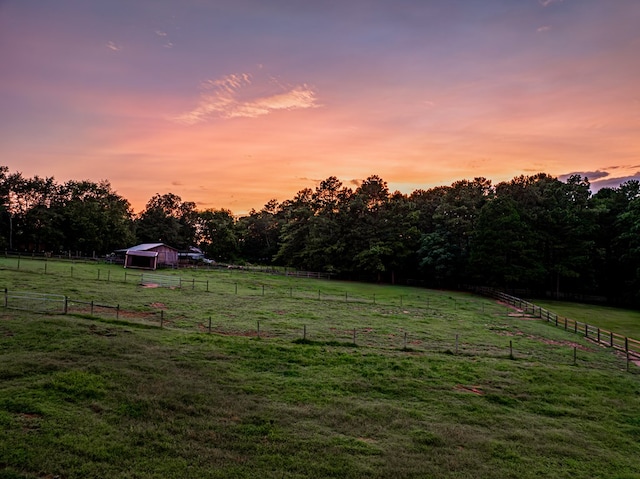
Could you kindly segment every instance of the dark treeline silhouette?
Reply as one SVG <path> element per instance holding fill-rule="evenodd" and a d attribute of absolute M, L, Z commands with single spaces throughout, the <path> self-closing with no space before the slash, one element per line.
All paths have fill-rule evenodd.
<path fill-rule="evenodd" d="M 71 181 L 58 185 L 53 178 L 27 178 L 0 166 L 0 248 L 22 252 L 77 252 L 100 255 L 141 242 L 163 242 L 181 249 L 197 244 L 210 258 L 220 262 L 244 262 L 281 265 L 300 269 L 333 273 L 338 278 L 401 283 L 411 282 L 434 287 L 491 286 L 511 291 L 524 289 L 530 294 L 599 296 L 613 303 L 640 307 L 640 182 L 632 179 L 615 188 L 604 188 L 592 195 L 588 179 L 574 174 L 565 183 L 544 173 L 520 177 L 494 185 L 485 178 L 457 181 L 451 185 L 413 191 L 410 195 L 389 191 L 386 181 L 372 175 L 354 189 L 345 186 L 335 177 L 326 178 L 314 189 L 304 189 L 282 203 L 272 199 L 260 210 L 237 219 L 229 209 L 197 210 L 196 205 L 170 193 L 153 196 L 139 215 L 134 215 L 128 201 L 114 192 L 109 182 Z"/>

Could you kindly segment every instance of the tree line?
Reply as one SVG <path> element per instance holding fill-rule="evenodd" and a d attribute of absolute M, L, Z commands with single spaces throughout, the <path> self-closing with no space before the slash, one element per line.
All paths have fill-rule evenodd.
<path fill-rule="evenodd" d="M 315 189 L 305 188 L 283 202 L 272 200 L 259 209 L 237 219 L 229 209 L 197 209 L 196 204 L 171 193 L 153 195 L 141 213 L 135 216 L 129 202 L 114 191 L 109 182 L 71 181 L 59 185 L 53 178 L 27 178 L 0 165 L 0 249 L 28 252 L 77 252 L 101 255 L 138 243 L 162 242 L 180 249 L 198 245 L 208 257 L 220 262 L 271 264 L 332 273 L 340 278 L 390 282 L 416 282 L 434 287 L 456 287 L 473 284 L 512 290 L 526 289 L 532 293 L 570 293 L 605 297 L 610 302 L 640 306 L 640 182 L 633 180 L 592 194 L 588 179 L 575 174 L 564 182 L 544 173 L 519 177 L 495 185 L 485 178 L 457 181 L 452 184 L 406 194 L 390 191 L 386 182 L 374 174 L 352 189 L 333 176 L 321 181 Z"/>

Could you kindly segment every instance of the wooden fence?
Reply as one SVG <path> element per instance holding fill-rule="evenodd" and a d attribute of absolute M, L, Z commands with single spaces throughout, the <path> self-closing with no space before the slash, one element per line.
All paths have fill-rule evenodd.
<path fill-rule="evenodd" d="M 640 341 L 619 334 L 599 327 L 561 316 L 553 312 L 522 299 L 490 288 L 473 288 L 474 291 L 485 296 L 491 297 L 517 308 L 523 312 L 534 317 L 538 317 L 561 328 L 574 333 L 584 335 L 584 337 L 601 345 L 615 349 L 623 352 L 635 360 L 640 360 Z"/>

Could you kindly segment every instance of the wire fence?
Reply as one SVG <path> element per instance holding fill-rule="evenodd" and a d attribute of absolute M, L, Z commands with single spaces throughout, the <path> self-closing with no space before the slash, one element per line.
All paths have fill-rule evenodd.
<path fill-rule="evenodd" d="M 474 288 L 474 291 L 483 295 L 488 296 L 515 307 L 527 314 L 539 318 L 567 331 L 582 335 L 587 339 L 597 343 L 597 344 L 615 349 L 624 353 L 635 360 L 640 360 L 640 341 L 590 324 L 563 317 L 553 312 L 522 299 L 490 288 Z"/>
<path fill-rule="evenodd" d="M 137 310 L 124 309 L 119 306 L 74 299 L 61 295 L 9 290 L 4 289 L 4 308 L 47 314 L 69 314 L 98 319 L 113 320 L 127 324 L 178 330 L 195 329 L 200 333 L 252 338 L 264 340 L 277 339 L 325 347 L 372 348 L 379 350 L 426 354 L 444 354 L 465 357 L 477 357 L 563 363 L 593 365 L 589 349 L 576 343 L 544 341 L 548 347 L 540 347 L 540 338 L 522 337 L 482 341 L 464 333 L 450 334 L 439 329 L 418 331 L 394 327 L 348 327 L 337 321 L 311 322 L 284 318 L 280 321 L 236 318 L 232 321 L 219 318 L 187 318 L 182 314 L 172 314 L 169 310 L 144 308 Z M 608 336 L 589 325 L 578 327 L 588 338 L 626 353 L 626 367 L 640 359 L 636 349 L 637 341 L 607 332 Z M 566 318 L 548 315 L 547 311 L 515 298 L 501 295 L 499 299 L 519 308 L 524 307 L 548 322 L 558 321 L 558 326 L 564 326 Z M 567 320 L 567 331 L 575 324 Z"/>

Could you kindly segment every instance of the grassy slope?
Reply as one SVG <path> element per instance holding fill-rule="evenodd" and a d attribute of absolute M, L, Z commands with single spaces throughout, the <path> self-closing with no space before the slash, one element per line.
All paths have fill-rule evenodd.
<path fill-rule="evenodd" d="M 534 300 L 535 304 L 554 312 L 559 315 L 615 332 L 619 334 L 634 338 L 640 340 L 640 311 L 629 310 L 603 306 L 566 302 L 544 300 L 546 301 Z"/>
<path fill-rule="evenodd" d="M 0 310 L 0 477 L 263 477 L 272 478 L 335 477 L 640 477 L 640 375 L 612 353 L 539 321 L 524 321 L 508 317 L 505 310 L 481 299 L 451 293 L 339 283 L 326 283 L 233 273 L 227 276 L 205 272 L 216 292 L 145 289 L 135 285 L 92 280 L 96 267 L 76 265 L 75 276 L 0 270 L 0 284 L 13 289 L 44 289 L 104 301 L 114 298 L 131 309 L 163 300 L 171 330 L 69 316 L 47 316 Z M 210 314 L 218 327 L 246 332 L 259 317 L 267 333 L 262 338 L 202 333 L 195 325 Z M 357 347 L 350 345 L 349 335 L 323 336 L 327 322 L 344 331 L 358 326 L 362 339 Z M 295 342 L 302 323 L 308 325 L 312 342 Z M 409 350 L 402 350 L 401 332 L 415 339 Z M 460 355 L 452 355 L 455 333 L 461 336 Z M 507 341 L 515 343 L 515 360 L 508 359 Z M 573 344 L 579 347 L 577 364 L 573 365 Z M 261 284 L 269 285 L 263 298 Z M 317 301 L 318 287 L 325 299 Z M 341 300 L 346 289 L 350 301 Z"/>

